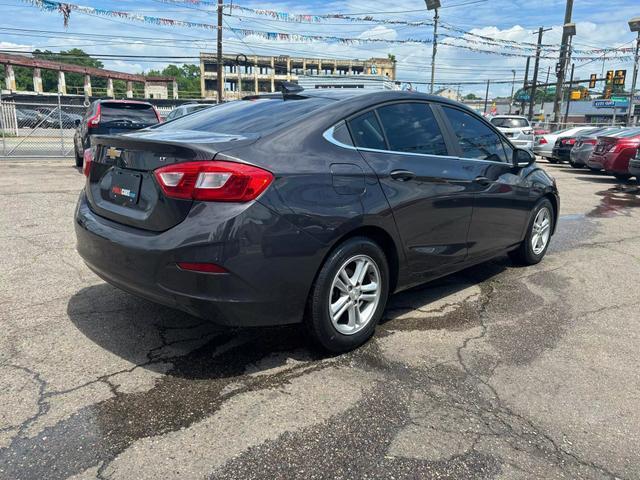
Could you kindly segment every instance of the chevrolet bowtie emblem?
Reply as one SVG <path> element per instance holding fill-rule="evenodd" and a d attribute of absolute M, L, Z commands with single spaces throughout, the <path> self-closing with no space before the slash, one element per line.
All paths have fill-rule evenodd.
<path fill-rule="evenodd" d="M 119 150 L 113 147 L 109 147 L 106 152 L 106 154 L 111 160 L 115 160 L 116 158 L 120 158 L 122 152 Z"/>

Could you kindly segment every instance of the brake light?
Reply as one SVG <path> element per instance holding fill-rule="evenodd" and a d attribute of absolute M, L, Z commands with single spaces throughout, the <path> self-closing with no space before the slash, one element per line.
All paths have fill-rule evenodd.
<path fill-rule="evenodd" d="M 575 144 L 576 140 L 575 138 L 564 138 L 566 139 L 562 139 L 561 142 L 564 145 L 571 145 Z"/>
<path fill-rule="evenodd" d="M 87 177 L 89 176 L 92 160 L 93 162 L 93 153 L 92 149 L 85 149 L 83 155 L 83 174 Z"/>
<path fill-rule="evenodd" d="M 152 107 L 155 113 L 159 123 L 162 123 L 163 121 L 162 117 L 159 112 L 157 108 L 154 106 Z"/>
<path fill-rule="evenodd" d="M 541 137 L 539 141 L 539 145 L 547 144 L 548 142 L 546 138 L 545 137 Z"/>
<path fill-rule="evenodd" d="M 595 139 L 585 139 L 581 142 L 584 144 L 596 145 L 597 144 L 597 140 Z"/>
<path fill-rule="evenodd" d="M 258 167 L 234 162 L 222 161 L 199 161 L 173 164 L 153 171 L 155 176 L 165 195 L 172 198 L 227 202 L 247 202 L 255 199 L 269 186 L 273 179 L 273 175 L 269 172 Z"/>
<path fill-rule="evenodd" d="M 101 105 L 98 103 L 97 105 L 96 114 L 88 119 L 87 123 L 88 127 L 95 127 L 99 125 L 101 117 Z"/>

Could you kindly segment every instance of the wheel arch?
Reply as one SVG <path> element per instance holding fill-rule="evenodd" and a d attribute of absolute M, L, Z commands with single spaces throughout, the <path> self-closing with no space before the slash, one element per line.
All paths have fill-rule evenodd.
<path fill-rule="evenodd" d="M 559 203 L 557 197 L 552 193 L 550 192 L 545 194 L 542 198 L 545 198 L 549 200 L 552 205 L 554 212 L 554 221 L 552 233 L 553 234 L 555 233 L 559 217 Z"/>

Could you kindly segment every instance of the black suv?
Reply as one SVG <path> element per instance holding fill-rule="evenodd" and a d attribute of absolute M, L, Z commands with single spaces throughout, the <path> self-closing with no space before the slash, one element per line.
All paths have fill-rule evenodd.
<path fill-rule="evenodd" d="M 95 100 L 89 107 L 82 120 L 76 120 L 76 131 L 74 135 L 74 144 L 76 167 L 82 167 L 84 150 L 90 147 L 90 136 L 100 134 L 117 134 L 136 130 L 160 123 L 161 118 L 154 106 L 146 102 L 127 100 Z"/>

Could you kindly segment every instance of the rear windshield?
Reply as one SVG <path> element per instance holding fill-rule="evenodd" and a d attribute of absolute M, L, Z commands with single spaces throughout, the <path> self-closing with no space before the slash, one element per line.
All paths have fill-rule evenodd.
<path fill-rule="evenodd" d="M 158 119 L 154 110 L 151 105 L 129 103 L 101 103 L 100 108 L 101 119 L 103 122 L 116 121 L 128 121 L 147 124 L 154 124 L 158 123 Z"/>
<path fill-rule="evenodd" d="M 497 127 L 508 128 L 518 128 L 529 127 L 528 119 L 520 118 L 492 118 L 491 121 L 492 124 Z"/>
<path fill-rule="evenodd" d="M 234 101 L 220 105 L 215 108 L 208 108 L 174 120 L 156 128 L 174 130 L 191 130 L 229 134 L 259 134 L 273 129 L 326 105 L 332 101 L 325 98 L 309 98 L 298 100 L 288 100 L 274 99 L 259 99 Z"/>

